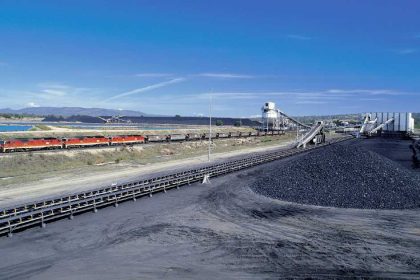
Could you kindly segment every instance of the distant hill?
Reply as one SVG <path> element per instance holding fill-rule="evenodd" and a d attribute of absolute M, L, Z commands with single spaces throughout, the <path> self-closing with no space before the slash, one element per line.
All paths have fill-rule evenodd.
<path fill-rule="evenodd" d="M 69 116 L 80 115 L 97 117 L 98 116 L 114 116 L 118 115 L 138 117 L 143 116 L 149 116 L 151 115 L 142 112 L 129 110 L 119 110 L 99 108 L 93 108 L 71 107 L 31 107 L 29 108 L 18 109 L 16 110 L 7 108 L 3 109 L 0 109 L 0 113 L 32 115 L 41 116 L 55 115 L 56 116 Z"/>

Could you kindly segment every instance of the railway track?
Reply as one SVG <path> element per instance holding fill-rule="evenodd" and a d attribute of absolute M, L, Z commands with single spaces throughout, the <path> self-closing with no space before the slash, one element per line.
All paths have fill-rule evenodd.
<path fill-rule="evenodd" d="M 332 144 L 348 140 L 354 138 L 350 136 L 332 139 L 326 143 L 302 149 L 293 148 L 274 152 L 255 155 L 240 159 L 215 164 L 162 176 L 105 187 L 45 200 L 28 203 L 3 209 L 0 209 L 0 235 L 5 235 L 12 236 L 14 232 L 35 226 L 45 227 L 47 222 L 66 217 L 73 219 L 74 215 L 89 211 L 98 211 L 96 210 L 113 204 L 116 208 L 120 202 L 136 199 L 143 196 L 151 196 L 156 192 L 166 192 L 167 190 L 200 181 L 206 176 L 213 177 L 219 176 L 291 156 Z"/>

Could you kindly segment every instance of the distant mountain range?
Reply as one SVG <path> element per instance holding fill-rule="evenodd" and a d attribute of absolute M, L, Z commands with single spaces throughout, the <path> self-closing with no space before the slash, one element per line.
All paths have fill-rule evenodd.
<path fill-rule="evenodd" d="M 143 112 L 128 110 L 119 110 L 99 108 L 93 108 L 71 107 L 30 107 L 28 108 L 18 109 L 16 110 L 8 108 L 0 109 L 0 113 L 13 114 L 23 114 L 41 116 L 53 115 L 58 116 L 72 116 L 76 115 L 91 116 L 95 117 L 100 116 L 116 116 L 118 115 L 134 117 L 147 116 L 154 116 Z"/>

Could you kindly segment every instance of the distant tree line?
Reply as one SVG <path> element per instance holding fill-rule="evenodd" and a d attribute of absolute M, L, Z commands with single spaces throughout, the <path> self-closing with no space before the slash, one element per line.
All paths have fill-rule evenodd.
<path fill-rule="evenodd" d="M 0 117 L 8 119 L 21 119 L 25 118 L 36 117 L 35 115 L 27 114 L 18 114 L 4 113 L 0 113 Z"/>
<path fill-rule="evenodd" d="M 294 117 L 298 120 L 304 123 L 314 123 L 315 121 L 324 120 L 333 120 L 335 124 L 336 122 L 341 123 L 342 120 L 345 120 L 350 123 L 357 123 L 361 120 L 362 116 L 361 114 L 342 114 L 338 115 L 333 115 L 313 116 L 300 116 Z"/>

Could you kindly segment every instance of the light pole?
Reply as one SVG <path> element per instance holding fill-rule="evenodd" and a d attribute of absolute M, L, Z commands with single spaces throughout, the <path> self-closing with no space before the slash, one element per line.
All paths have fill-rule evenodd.
<path fill-rule="evenodd" d="M 211 146 L 212 128 L 212 96 L 210 93 L 209 108 L 209 135 L 208 140 L 209 138 L 208 149 L 208 161 L 212 160 L 211 159 Z"/>

